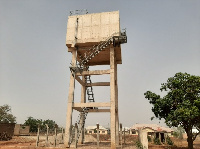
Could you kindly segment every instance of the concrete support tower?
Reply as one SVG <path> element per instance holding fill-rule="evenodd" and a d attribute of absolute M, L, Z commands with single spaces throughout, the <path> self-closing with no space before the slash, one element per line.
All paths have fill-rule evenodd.
<path fill-rule="evenodd" d="M 66 124 L 65 135 L 64 143 L 66 147 L 70 147 L 73 142 L 83 143 L 84 137 L 84 128 L 85 122 L 87 115 L 91 112 L 110 112 L 111 145 L 111 148 L 116 148 L 119 144 L 119 126 L 118 103 L 118 97 L 117 64 L 122 64 L 121 51 L 121 44 L 127 42 L 126 32 L 121 32 L 120 29 L 119 15 L 119 11 L 112 12 L 107 12 L 91 14 L 69 16 L 68 19 L 66 44 L 68 48 L 68 52 L 72 52 L 72 60 L 70 70 L 71 70 L 70 79 L 68 99 Z M 95 102 L 94 99 L 93 86 L 110 86 L 110 102 Z M 78 137 L 75 137 L 79 140 L 74 140 L 73 134 L 72 121 L 72 113 L 74 109 L 80 112 L 80 119 L 78 122 Z M 90 77 L 93 75 L 110 75 L 110 82 L 96 82 L 92 83 Z M 75 83 L 76 81 L 82 85 L 81 93 L 81 97 L 80 102 L 74 102 L 74 97 Z M 88 66 L 95 66 L 97 65 L 110 65 L 110 69 L 106 70 L 96 70 L 90 71 Z"/>

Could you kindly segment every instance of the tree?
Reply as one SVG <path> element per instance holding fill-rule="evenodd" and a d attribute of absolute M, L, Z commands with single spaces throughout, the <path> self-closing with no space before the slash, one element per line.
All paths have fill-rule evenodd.
<path fill-rule="evenodd" d="M 38 125 L 41 125 L 42 124 L 41 120 L 33 118 L 34 117 L 28 117 L 27 121 L 26 119 L 24 125 L 30 126 L 30 132 L 37 132 Z"/>
<path fill-rule="evenodd" d="M 183 139 L 183 134 L 185 131 L 183 127 L 180 126 L 178 127 L 177 128 L 173 133 L 173 137 L 174 136 L 180 139 Z"/>
<path fill-rule="evenodd" d="M 46 127 L 45 124 L 47 124 L 50 130 L 53 130 L 56 124 L 55 121 L 51 120 L 47 119 L 49 120 L 36 119 L 32 117 L 28 117 L 27 121 L 26 119 L 24 125 L 26 125 L 30 126 L 30 132 L 37 132 L 38 125 L 40 125 L 40 130 L 42 131 L 46 131 Z"/>
<path fill-rule="evenodd" d="M 186 73 L 176 73 L 174 77 L 172 77 L 168 78 L 167 83 L 165 83 L 161 84 L 161 89 L 160 87 L 161 92 L 166 91 L 167 92 L 165 96 L 161 98 L 161 96 L 154 93 L 150 91 L 148 91 L 144 94 L 145 96 L 153 106 L 152 110 L 156 117 L 160 119 L 164 119 L 166 124 L 170 127 L 175 126 L 173 127 L 177 127 L 180 126 L 184 128 L 188 138 L 187 137 L 188 147 L 189 149 L 193 149 L 193 142 L 198 134 L 193 134 L 192 132 L 192 128 L 195 127 L 199 128 L 200 124 L 200 77 L 198 76 L 191 75 Z"/>
<path fill-rule="evenodd" d="M 16 117 L 11 114 L 11 107 L 9 105 L 5 104 L 6 105 L 0 106 L 0 123 L 15 123 L 16 121 Z"/>
<path fill-rule="evenodd" d="M 44 127 L 46 123 L 47 124 L 49 128 L 49 130 L 54 130 L 56 124 L 55 121 L 51 120 L 47 119 L 49 120 L 44 120 L 43 123 Z M 44 129 L 46 130 L 46 126 Z"/>

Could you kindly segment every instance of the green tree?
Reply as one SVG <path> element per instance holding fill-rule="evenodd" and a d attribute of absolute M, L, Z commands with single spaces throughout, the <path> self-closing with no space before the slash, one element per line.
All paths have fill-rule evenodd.
<path fill-rule="evenodd" d="M 5 104 L 6 105 L 0 106 L 0 123 L 15 123 L 16 121 L 16 117 L 11 114 L 11 107 L 9 105 Z"/>
<path fill-rule="evenodd" d="M 188 147 L 189 149 L 193 149 L 193 142 L 198 134 L 193 134 L 192 132 L 192 128 L 194 127 L 198 127 L 200 123 L 200 77 L 198 76 L 191 75 L 186 73 L 176 73 L 174 77 L 172 77 L 168 78 L 167 83 L 165 83 L 161 84 L 161 86 L 160 90 L 162 91 L 166 91 L 166 95 L 161 98 L 161 96 L 154 93 L 150 91 L 148 91 L 144 94 L 145 96 L 153 106 L 152 110 L 156 117 L 160 119 L 164 119 L 166 124 L 170 127 L 175 126 L 173 127 L 177 127 L 180 126 L 184 128 L 188 138 L 187 137 Z"/>
<path fill-rule="evenodd" d="M 49 130 L 54 130 L 56 124 L 55 121 L 51 120 L 47 119 L 49 120 L 44 120 L 43 122 L 43 126 L 45 126 L 44 130 L 45 129 L 46 131 L 46 127 L 45 124 L 47 124 L 49 128 Z"/>
<path fill-rule="evenodd" d="M 173 137 L 174 136 L 180 139 L 183 139 L 183 134 L 185 131 L 183 127 L 180 126 L 178 127 L 177 128 L 173 133 Z"/>
<path fill-rule="evenodd" d="M 26 119 L 24 125 L 30 126 L 30 132 L 37 132 L 38 125 L 41 125 L 42 124 L 42 120 L 36 119 L 32 117 L 28 117 L 27 121 Z"/>
<path fill-rule="evenodd" d="M 32 117 L 28 117 L 27 121 L 26 119 L 24 125 L 26 125 L 30 126 L 30 132 L 37 132 L 38 125 L 40 125 L 40 129 L 41 131 L 45 131 L 46 129 L 45 123 L 46 124 L 47 124 L 50 130 L 53 130 L 55 126 L 56 122 L 55 124 L 55 121 L 51 120 L 47 119 L 49 120 L 36 119 Z"/>

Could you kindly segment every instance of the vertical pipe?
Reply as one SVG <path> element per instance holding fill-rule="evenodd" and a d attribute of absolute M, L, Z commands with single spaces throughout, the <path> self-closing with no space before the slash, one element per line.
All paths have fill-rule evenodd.
<path fill-rule="evenodd" d="M 117 64 L 115 61 L 115 71 L 114 69 L 115 73 L 115 94 L 116 100 L 115 98 L 116 106 L 116 144 L 118 147 L 119 143 L 119 116 L 118 101 L 118 86 L 117 71 Z"/>
<path fill-rule="evenodd" d="M 84 140 L 84 132 L 85 122 L 84 124 L 85 118 L 85 114 L 80 112 L 80 121 L 79 128 L 82 128 L 80 130 L 82 131 L 78 133 L 80 133 L 80 139 L 77 141 L 81 144 L 83 144 Z M 86 86 L 84 85 L 85 86 L 81 86 L 81 103 L 85 103 L 86 101 Z M 86 82 L 85 76 L 82 76 L 82 80 L 85 84 Z"/>

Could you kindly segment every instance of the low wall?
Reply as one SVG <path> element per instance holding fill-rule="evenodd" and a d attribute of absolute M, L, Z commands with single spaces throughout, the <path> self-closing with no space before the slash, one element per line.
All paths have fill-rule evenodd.
<path fill-rule="evenodd" d="M 15 123 L 0 123 L 0 136 L 4 133 L 8 134 L 6 135 L 10 137 L 8 138 L 12 138 L 13 134 L 14 136 L 14 131 Z"/>

